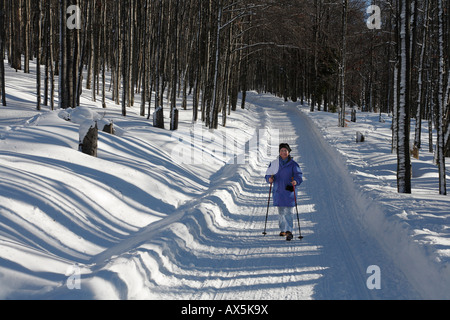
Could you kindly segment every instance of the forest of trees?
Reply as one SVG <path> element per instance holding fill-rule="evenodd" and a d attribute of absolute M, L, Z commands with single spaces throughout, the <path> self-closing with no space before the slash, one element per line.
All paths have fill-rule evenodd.
<path fill-rule="evenodd" d="M 392 149 L 398 156 L 398 192 L 411 193 L 411 172 L 410 147 L 421 149 L 422 133 L 421 125 L 425 120 L 437 130 L 437 140 L 431 140 L 430 147 L 436 146 L 436 160 L 440 174 L 440 194 L 446 194 L 445 157 L 450 155 L 450 56 L 450 0 L 399 0 L 375 1 L 353 0 L 54 0 L 1 0 L 0 8 L 0 69 L 2 104 L 6 105 L 4 61 L 13 69 L 30 72 L 30 60 L 34 59 L 39 66 L 36 82 L 38 110 L 43 105 L 64 108 L 77 107 L 83 87 L 91 89 L 93 100 L 101 99 L 105 108 L 105 92 L 111 92 L 114 102 L 121 106 L 123 116 L 134 103 L 135 94 L 141 94 L 140 115 L 149 118 L 153 116 L 153 126 L 164 127 L 164 110 L 170 110 L 170 130 L 177 129 L 177 113 L 185 110 L 188 95 L 193 97 L 192 121 L 200 121 L 213 130 L 226 125 L 227 115 L 239 108 L 244 108 L 247 90 L 269 92 L 293 101 L 308 102 L 312 110 L 339 112 L 337 125 L 345 126 L 346 109 L 358 108 L 363 111 L 392 113 L 394 119 Z M 415 120 L 417 130 L 410 132 L 410 120 Z M 181 107 L 175 104 L 180 96 L 183 100 Z M 239 92 L 243 102 L 237 106 Z M 41 71 L 46 75 L 41 85 Z M 164 106 L 164 97 L 171 103 Z"/>

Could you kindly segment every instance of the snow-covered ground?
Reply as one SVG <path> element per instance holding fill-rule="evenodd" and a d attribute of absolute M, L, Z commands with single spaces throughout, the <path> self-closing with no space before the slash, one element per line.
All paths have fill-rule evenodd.
<path fill-rule="evenodd" d="M 68 115 L 62 110 L 51 111 L 45 106 L 41 112 L 36 112 L 34 74 L 28 75 L 7 68 L 8 106 L 0 109 L 0 299 L 244 299 L 248 300 L 347 299 L 450 299 L 450 197 L 438 195 L 438 177 L 432 154 L 422 153 L 419 160 L 413 160 L 413 195 L 401 195 L 396 192 L 396 159 L 390 148 L 390 117 L 385 114 L 381 123 L 377 114 L 358 113 L 358 121 L 343 129 L 337 127 L 337 115 L 321 112 L 310 113 L 309 108 L 265 94 L 249 93 L 247 108 L 231 114 L 225 127 L 211 133 L 199 123 L 191 124 L 191 108 L 180 110 L 180 129 L 176 132 L 153 128 L 150 121 L 138 115 L 139 97 L 125 119 L 120 114 L 120 108 L 109 101 L 107 110 L 90 100 L 90 91 L 83 92 L 82 107 L 70 111 L 72 121 L 63 120 Z M 276 212 L 270 207 L 267 237 L 263 234 L 269 188 L 263 178 L 266 167 L 277 155 L 277 142 L 288 142 L 293 149 L 292 154 L 302 167 L 305 179 L 299 190 L 299 214 L 303 239 L 288 243 L 278 236 Z M 113 120 L 119 135 L 100 133 L 98 158 L 92 158 L 77 151 L 84 120 L 94 117 Z M 365 134 L 365 143 L 355 143 L 357 130 Z M 275 146 L 275 151 L 267 148 L 267 144 Z M 370 285 L 381 284 L 380 290 Z"/>

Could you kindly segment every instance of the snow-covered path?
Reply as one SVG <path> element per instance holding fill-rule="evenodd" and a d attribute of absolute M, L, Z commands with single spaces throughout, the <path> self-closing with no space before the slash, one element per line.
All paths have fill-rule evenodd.
<path fill-rule="evenodd" d="M 249 101 L 252 112 L 258 116 L 253 124 L 262 129 L 280 130 L 280 141 L 289 143 L 293 149 L 292 153 L 303 169 L 305 180 L 300 189 L 299 212 L 304 239 L 287 242 L 278 236 L 277 219 L 274 208 L 270 208 L 267 237 L 262 236 L 269 187 L 261 176 L 261 167 L 265 167 L 271 159 L 262 158 L 260 162 L 250 158 L 242 165 L 226 165 L 210 178 L 210 184 L 203 194 L 184 204 L 168 217 L 152 224 L 107 250 L 93 257 L 84 267 L 90 270 L 82 276 L 81 290 L 70 290 L 64 285 L 45 296 L 50 298 L 141 299 L 237 299 L 262 300 L 266 299 L 285 300 L 312 299 L 412 299 L 421 297 L 408 281 L 389 254 L 382 249 L 372 231 L 360 221 L 361 212 L 377 214 L 377 204 L 368 202 L 358 191 L 341 159 L 326 142 L 311 120 L 293 104 L 281 104 L 280 99 L 250 95 Z M 381 269 L 381 290 L 369 290 L 366 282 L 371 275 L 366 270 L 373 264 Z"/>
<path fill-rule="evenodd" d="M 150 121 L 140 116 L 138 108 L 131 108 L 125 118 L 109 96 L 105 110 L 99 102 L 92 102 L 90 90 L 83 91 L 81 106 L 73 110 L 35 110 L 36 90 L 34 76 L 7 68 L 7 106 L 0 109 L 0 299 L 267 299 L 284 300 L 307 299 L 450 299 L 450 221 L 448 196 L 437 195 L 437 171 L 426 140 L 419 160 L 413 160 L 414 191 L 412 195 L 401 195 L 396 192 L 396 157 L 390 151 L 391 133 L 389 115 L 384 115 L 386 122 L 380 123 L 378 114 L 358 113 L 358 121 L 345 129 L 337 128 L 336 114 L 324 112 L 310 113 L 307 107 L 266 94 L 248 93 L 246 109 L 231 113 L 225 127 L 210 133 L 199 123 L 191 123 L 192 101 L 188 101 L 188 111 L 180 111 L 180 128 L 175 132 L 153 128 Z M 262 236 L 269 188 L 263 178 L 266 167 L 277 155 L 277 150 L 268 155 L 265 140 L 255 149 L 255 136 L 260 139 L 265 133 L 273 143 L 286 142 L 292 146 L 294 156 L 303 169 L 305 181 L 299 190 L 299 213 L 304 240 L 288 243 L 278 236 L 276 209 L 270 208 L 267 237 Z M 98 158 L 89 157 L 78 151 L 80 125 L 84 115 L 113 120 L 118 135 L 100 134 Z M 202 162 L 192 165 L 176 162 L 181 140 L 187 139 L 191 154 L 182 154 L 181 159 L 191 156 Z M 381 290 L 369 290 L 367 283 L 371 266 L 376 266 L 380 272 Z M 224 140 L 235 144 L 235 155 L 220 155 Z M 365 144 L 354 144 L 356 129 L 367 136 Z M 60 116 L 71 112 L 71 122 Z M 235 164 L 225 164 L 235 156 Z"/>

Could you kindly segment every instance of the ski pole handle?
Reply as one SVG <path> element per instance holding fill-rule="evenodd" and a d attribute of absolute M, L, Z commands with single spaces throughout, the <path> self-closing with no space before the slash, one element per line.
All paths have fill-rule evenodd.
<path fill-rule="evenodd" d="M 291 178 L 292 182 L 292 184 L 294 187 L 298 184 L 297 183 L 294 178 L 294 177 Z"/>

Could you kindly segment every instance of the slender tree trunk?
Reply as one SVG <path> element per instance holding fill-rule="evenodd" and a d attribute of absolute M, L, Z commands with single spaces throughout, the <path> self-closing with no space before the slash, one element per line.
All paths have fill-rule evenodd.
<path fill-rule="evenodd" d="M 5 68 L 4 64 L 5 52 L 5 21 L 4 8 L 3 4 L 1 5 L 0 6 L 0 89 L 1 93 L 2 105 L 5 106 L 7 105 L 6 99 L 5 82 Z"/>
<path fill-rule="evenodd" d="M 54 27 L 53 20 L 53 7 L 51 2 L 49 1 L 48 6 L 49 4 L 49 52 L 50 58 L 49 56 L 50 74 L 50 106 L 51 110 L 54 110 L 54 101 L 55 85 L 55 81 L 54 77 L 55 73 L 54 62 L 54 45 L 53 41 L 54 37 L 53 32 L 53 25 Z"/>
<path fill-rule="evenodd" d="M 176 91 L 177 86 L 178 70 L 178 39 L 179 35 L 178 20 L 179 4 L 179 0 L 176 0 L 174 11 L 173 15 L 174 15 L 172 38 L 173 53 L 172 56 L 172 82 L 171 95 L 172 93 L 171 100 L 171 115 L 170 130 L 177 130 L 178 126 L 178 110 L 176 106 L 177 90 Z"/>
<path fill-rule="evenodd" d="M 217 129 L 218 127 L 218 111 L 219 107 L 218 98 L 218 92 L 219 88 L 218 81 L 219 72 L 220 54 L 220 44 L 221 46 L 220 37 L 221 28 L 222 10 L 222 0 L 219 0 L 218 7 L 217 22 L 216 43 L 215 64 L 214 75 L 214 79 L 212 93 L 213 94 L 210 112 L 210 128 Z"/>
<path fill-rule="evenodd" d="M 340 108 L 339 127 L 345 127 L 345 81 L 346 65 L 347 43 L 347 20 L 348 0 L 343 0 L 342 5 L 343 3 L 342 24 L 342 41 L 340 71 Z"/>
<path fill-rule="evenodd" d="M 428 33 L 428 22 L 429 24 L 428 11 L 429 9 L 428 0 L 425 0 L 425 15 L 424 13 L 425 21 L 425 30 L 423 33 L 422 46 L 420 56 L 419 68 L 418 75 L 418 89 L 416 121 L 415 132 L 415 139 L 414 144 L 415 148 L 420 149 L 421 147 L 422 120 L 424 100 L 424 86 L 423 84 L 425 72 L 425 55 L 427 51 Z"/>
<path fill-rule="evenodd" d="M 444 27 L 443 14 L 444 16 L 443 0 L 438 0 L 438 5 L 439 11 L 438 15 L 439 33 L 439 73 L 437 86 L 438 91 L 437 100 L 437 137 L 437 161 L 439 172 L 439 191 L 441 195 L 447 195 L 446 184 L 445 150 L 444 131 L 444 125 L 443 121 L 444 115 L 444 74 L 445 70 L 444 42 Z"/>
<path fill-rule="evenodd" d="M 43 1 L 39 0 L 38 15 L 39 19 L 38 26 L 38 44 L 36 60 L 36 86 L 37 106 L 37 110 L 41 110 L 41 57 L 42 39 L 41 41 L 42 35 L 42 2 Z"/>
<path fill-rule="evenodd" d="M 202 6 L 203 0 L 198 0 L 197 22 L 196 34 L 195 53 L 195 59 L 196 63 L 195 72 L 195 80 L 193 98 L 193 108 L 192 121 L 195 122 L 198 120 L 198 113 L 200 93 L 201 77 L 201 53 L 200 48 L 201 42 L 200 44 L 202 25 Z"/>
<path fill-rule="evenodd" d="M 66 73 L 67 57 L 66 48 L 65 43 L 66 45 L 66 14 L 67 0 L 59 0 L 60 21 L 59 22 L 60 29 L 59 50 L 59 85 L 58 92 L 59 108 L 63 109 L 67 109 L 66 88 L 66 80 L 67 82 Z"/>
<path fill-rule="evenodd" d="M 122 66 L 123 42 L 122 38 L 123 34 L 122 28 L 123 28 L 122 22 L 123 18 L 122 17 L 124 8 L 122 8 L 122 3 L 116 2 L 115 4 L 117 8 L 117 16 L 115 20 L 116 24 L 117 31 L 115 39 L 116 43 L 114 51 L 115 53 L 115 76 L 114 81 L 115 83 L 114 88 L 114 92 L 115 102 L 118 106 L 120 103 L 120 93 L 122 73 Z"/>
<path fill-rule="evenodd" d="M 129 0 L 123 0 L 121 4 L 122 6 L 121 12 L 122 14 L 122 26 L 121 31 L 122 35 L 121 37 L 122 59 L 122 73 L 123 77 L 122 94 L 122 116 L 126 116 L 127 112 L 126 107 L 127 109 L 128 89 L 128 83 L 129 79 L 128 74 L 129 70 L 128 57 L 129 52 L 128 48 L 127 29 L 128 19 Z"/>
<path fill-rule="evenodd" d="M 161 60 L 162 50 L 161 45 L 163 41 L 162 32 L 163 8 L 163 1 L 159 0 L 159 15 L 155 18 L 158 19 L 157 25 L 156 46 L 155 69 L 155 111 L 153 121 L 153 126 L 159 128 L 164 128 L 164 123 L 162 97 L 162 84 L 160 83 L 162 78 L 161 71 Z"/>
<path fill-rule="evenodd" d="M 127 74 L 128 78 L 128 85 L 126 89 L 127 91 L 127 107 L 133 106 L 134 102 L 134 85 L 133 80 L 134 48 L 134 16 L 135 12 L 134 5 L 134 0 L 130 0 L 129 10 L 130 10 L 128 14 L 129 18 L 128 25 L 128 64 L 127 68 L 128 68 Z"/>
<path fill-rule="evenodd" d="M 428 88 L 426 96 L 427 103 L 426 101 L 427 108 L 428 120 L 428 132 L 429 152 L 432 153 L 434 152 L 433 143 L 433 124 L 434 116 L 433 99 L 429 96 L 431 96 L 432 86 L 428 80 L 427 84 L 427 88 Z M 429 79 L 429 75 L 427 75 L 427 79 Z"/>
<path fill-rule="evenodd" d="M 30 56 L 30 40 L 31 18 L 31 13 L 30 0 L 25 0 L 25 21 L 24 42 L 25 46 L 24 51 L 24 73 L 30 73 L 30 63 L 29 63 L 31 59 Z"/>
<path fill-rule="evenodd" d="M 102 107 L 106 109 L 106 77 L 107 57 L 107 52 L 106 50 L 102 50 Z M 108 1 L 104 0 L 102 2 L 102 12 L 103 10 L 102 17 L 102 41 L 105 46 L 108 42 L 109 42 L 107 38 L 107 17 L 106 13 L 108 8 L 107 7 L 107 2 Z"/>
<path fill-rule="evenodd" d="M 400 67 L 400 92 L 398 112 L 398 143 L 397 156 L 398 160 L 397 177 L 398 193 L 411 193 L 411 174 L 410 143 L 410 86 L 411 82 L 410 79 L 411 71 L 410 66 L 411 62 L 410 57 L 410 0 L 399 0 L 400 4 L 400 55 L 399 53 Z"/>
<path fill-rule="evenodd" d="M 141 116 L 145 116 L 145 109 L 147 97 L 147 72 L 148 74 L 147 65 L 147 48 L 148 30 L 147 23 L 148 17 L 147 19 L 148 9 L 148 3 L 149 2 L 145 1 L 144 6 L 144 23 L 143 30 L 144 28 L 143 35 L 144 35 L 142 43 L 143 48 L 142 63 L 142 75 L 141 73 L 142 80 L 141 103 L 140 110 L 140 114 Z"/>
<path fill-rule="evenodd" d="M 319 48 L 320 16 L 320 0 L 315 0 L 315 6 L 314 29 L 314 41 L 313 48 L 314 52 L 313 61 L 313 71 L 312 88 L 313 86 L 312 92 L 312 96 L 310 108 L 310 112 L 314 112 L 318 97 L 317 98 L 318 88 L 317 90 L 318 82 L 318 52 Z M 344 2 L 344 7 L 347 4 Z M 346 8 L 342 9 L 346 11 Z"/>

